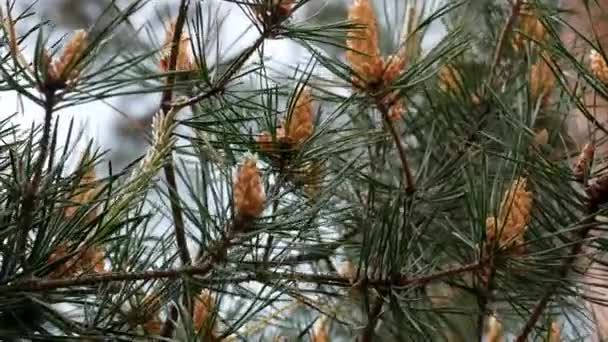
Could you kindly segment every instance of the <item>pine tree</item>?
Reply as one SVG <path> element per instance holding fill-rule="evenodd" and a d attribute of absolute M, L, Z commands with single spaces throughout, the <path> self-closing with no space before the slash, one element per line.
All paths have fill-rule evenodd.
<path fill-rule="evenodd" d="M 37 127 L 16 127 L 10 117 L 0 123 L 0 336 L 6 341 L 67 339 L 84 340 L 269 341 L 558 341 L 603 338 L 590 306 L 604 306 L 603 252 L 608 179 L 604 166 L 605 121 L 597 113 L 596 100 L 608 98 L 608 61 L 600 36 L 581 32 L 569 25 L 568 12 L 554 1 L 514 0 L 462 0 L 432 5 L 419 1 L 348 0 L 346 14 L 338 19 L 301 17 L 311 0 L 225 0 L 246 15 L 257 35 L 252 44 L 231 55 L 213 54 L 222 21 L 204 1 L 181 0 L 163 26 L 166 33 L 127 50 L 117 46 L 137 37 L 142 28 L 133 27 L 132 17 L 156 4 L 151 0 L 111 1 L 97 23 L 54 42 L 48 38 L 53 24 L 43 21 L 28 27 L 36 7 L 2 5 L 1 92 L 17 94 L 43 109 L 44 121 Z M 63 141 L 57 132 L 62 110 L 86 103 L 157 94 L 159 99 L 150 129 L 141 129 L 148 145 L 142 156 L 120 170 L 114 170 L 105 150 L 96 149 L 94 140 L 72 166 L 74 128 Z M 310 52 L 310 61 L 286 76 L 273 71 L 264 58 L 263 48 L 271 39 L 295 42 Z M 431 26 L 441 23 L 447 32 L 431 49 L 424 46 Z M 586 135 L 573 131 L 572 120 L 586 123 Z M 596 20 L 586 0 L 575 8 Z M 575 36 L 577 47 L 561 38 Z"/>

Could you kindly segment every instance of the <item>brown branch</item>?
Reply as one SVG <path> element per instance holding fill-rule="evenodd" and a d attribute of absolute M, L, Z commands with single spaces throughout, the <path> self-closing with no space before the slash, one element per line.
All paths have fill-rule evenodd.
<path fill-rule="evenodd" d="M 395 143 L 402 166 L 405 178 L 406 184 L 406 192 L 411 193 L 415 192 L 415 182 L 411 170 L 407 157 L 405 150 L 402 143 L 401 138 L 389 116 L 389 111 L 387 107 L 381 103 L 381 99 L 377 101 L 377 107 L 380 112 L 387 127 Z"/>
<path fill-rule="evenodd" d="M 178 194 L 173 154 L 169 152 L 168 161 L 163 168 L 167 184 L 169 198 L 174 226 L 175 237 L 181 261 L 184 266 L 190 265 L 192 261 L 187 245 L 185 224 L 179 194 Z M 182 32 L 186 20 L 189 4 L 189 0 L 181 0 L 172 38 L 168 66 L 167 70 L 172 71 L 176 69 Z M 172 110 L 170 103 L 173 96 L 173 88 L 176 81 L 176 77 L 175 73 L 171 73 L 167 76 L 166 87 L 161 96 L 160 109 L 164 116 Z M 162 328 L 161 334 L 164 338 L 173 335 L 174 327 L 174 322 L 178 316 L 178 310 L 174 307 Z M 183 300 L 187 307 L 191 307 L 191 299 L 186 290 Z M 209 270 L 205 270 L 205 273 L 209 271 L 213 264 L 209 263 Z"/>
<path fill-rule="evenodd" d="M 489 302 L 488 296 L 490 296 L 493 290 L 494 278 L 496 273 L 496 269 L 494 263 L 494 256 L 492 250 L 495 246 L 492 244 L 486 244 L 482 252 L 481 259 L 485 259 L 488 261 L 482 266 L 483 274 L 481 290 L 476 292 L 479 311 L 477 322 L 477 331 L 478 341 L 482 342 L 483 340 L 484 323 L 486 315 L 485 313 Z"/>
<path fill-rule="evenodd" d="M 172 153 L 169 161 L 164 167 L 164 171 L 168 187 L 169 196 L 173 219 L 175 227 L 175 234 L 181 260 L 183 265 L 187 265 L 191 263 L 191 258 L 188 249 L 185 234 L 185 225 L 179 196 L 177 190 L 175 171 Z M 176 21 L 173 38 L 172 38 L 168 69 L 170 71 L 176 69 L 177 60 L 179 53 L 179 44 L 186 19 L 187 11 L 189 4 L 189 0 L 181 0 L 179 11 Z M 162 113 L 166 114 L 172 109 L 170 103 L 173 96 L 173 86 L 175 85 L 176 77 L 175 73 L 170 73 L 167 77 L 167 86 L 162 94 L 160 108 Z"/>
<path fill-rule="evenodd" d="M 214 248 L 219 253 L 211 253 L 202 264 L 173 269 L 129 272 L 110 272 L 79 276 L 75 278 L 43 279 L 30 279 L 0 286 L 0 295 L 10 295 L 15 292 L 34 291 L 46 291 L 58 289 L 85 286 L 93 286 L 116 282 L 162 279 L 174 279 L 186 276 L 206 276 L 221 258 L 219 254 L 235 244 L 231 237 L 227 237 Z M 395 288 L 413 286 L 421 286 L 440 279 L 464 273 L 475 271 L 483 267 L 480 262 L 465 265 L 420 276 L 412 276 L 405 274 L 398 276 L 393 281 L 384 279 L 380 280 L 369 279 L 365 281 L 365 285 L 384 290 L 390 288 Z M 351 287 L 353 279 L 335 274 L 314 274 L 294 272 L 276 272 L 260 271 L 252 273 L 249 277 L 242 277 L 243 281 L 270 279 L 278 279 L 346 287 Z"/>

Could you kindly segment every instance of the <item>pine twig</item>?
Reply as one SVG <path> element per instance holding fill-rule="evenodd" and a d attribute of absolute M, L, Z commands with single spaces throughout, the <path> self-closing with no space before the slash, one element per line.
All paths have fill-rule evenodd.
<path fill-rule="evenodd" d="M 482 254 L 482 261 L 486 257 L 487 262 L 482 268 L 488 271 L 487 278 L 484 282 L 482 290 L 477 292 L 477 297 L 479 310 L 477 324 L 477 334 L 479 342 L 483 342 L 483 334 L 484 322 L 486 315 L 485 313 L 489 302 L 488 297 L 492 292 L 493 288 L 494 280 L 496 270 L 494 266 L 494 255 L 484 256 Z"/>
<path fill-rule="evenodd" d="M 168 187 L 169 197 L 175 229 L 176 240 L 178 247 L 182 264 L 187 265 L 191 263 L 191 258 L 188 249 L 185 234 L 185 225 L 179 196 L 177 190 L 177 185 L 173 158 L 171 153 L 169 162 L 164 167 L 164 171 Z M 170 54 L 168 70 L 174 70 L 176 66 L 179 52 L 179 44 L 186 19 L 187 11 L 189 4 L 189 0 L 181 0 L 179 11 L 176 22 L 175 27 Z M 162 93 L 160 106 L 161 112 L 166 114 L 172 109 L 170 103 L 173 93 L 173 87 L 177 76 L 173 73 L 168 75 L 167 80 L 167 87 Z"/>
<path fill-rule="evenodd" d="M 7 296 L 15 292 L 32 291 L 48 291 L 57 289 L 84 286 L 93 286 L 116 282 L 162 279 L 174 279 L 186 276 L 205 276 L 212 270 L 215 264 L 221 260 L 219 253 L 211 253 L 199 265 L 185 266 L 180 268 L 131 272 L 109 272 L 65 278 L 51 279 L 29 279 L 0 286 L 0 295 Z M 368 279 L 364 282 L 367 286 L 381 290 L 386 290 L 392 287 L 404 287 L 421 286 L 448 277 L 479 270 L 483 266 L 478 262 L 469 264 L 420 276 L 412 276 L 408 274 L 400 274 L 392 280 L 382 279 Z M 279 272 L 257 271 L 242 279 L 246 281 L 267 279 L 278 279 L 346 287 L 353 287 L 352 278 L 335 274 L 314 274 L 294 272 Z M 236 242 L 229 234 L 215 246 L 214 250 L 221 252 L 226 250 Z"/>
<path fill-rule="evenodd" d="M 169 198 L 174 226 L 175 237 L 181 261 L 183 265 L 190 265 L 192 261 L 188 248 L 186 237 L 186 231 L 181 204 L 181 200 L 177 190 L 177 185 L 174 162 L 172 153 L 169 153 L 168 161 L 163 168 L 167 184 Z M 171 71 L 176 68 L 181 38 L 184 25 L 186 20 L 189 4 L 189 0 L 181 0 L 171 43 L 171 48 L 169 57 L 168 70 Z M 160 110 L 165 116 L 172 109 L 170 103 L 173 96 L 173 86 L 175 85 L 176 75 L 172 73 L 167 76 L 167 86 L 161 95 Z M 174 322 L 177 318 L 178 314 L 178 310 L 174 308 L 162 327 L 161 336 L 168 337 L 172 335 L 174 330 Z M 186 293 L 183 299 L 186 304 L 191 304 L 190 296 Z M 210 270 L 213 264 L 209 264 Z"/>
<path fill-rule="evenodd" d="M 33 168 L 33 173 L 31 181 L 26 184 L 20 210 L 21 210 L 18 226 L 18 240 L 16 246 L 16 255 L 20 255 L 23 264 L 25 267 L 26 259 L 26 252 L 27 237 L 31 228 L 33 217 L 36 195 L 37 197 L 42 175 L 42 170 L 49 153 L 50 135 L 51 131 L 53 111 L 56 99 L 55 89 L 49 88 L 44 93 L 45 98 L 44 105 L 45 114 L 41 139 L 39 144 L 40 152 L 38 158 L 35 162 Z"/>
<path fill-rule="evenodd" d="M 490 85 L 492 81 L 494 76 L 495 70 L 499 63 L 502 58 L 504 49 L 506 45 L 508 37 L 514 28 L 515 22 L 521 10 L 523 4 L 523 0 L 515 0 L 511 7 L 511 12 L 500 35 L 490 68 L 490 72 L 488 77 L 487 84 Z"/>
<path fill-rule="evenodd" d="M 368 313 L 368 322 L 365 328 L 361 337 L 360 342 L 369 342 L 373 341 L 375 329 L 384 304 L 384 301 L 382 297 L 378 297 L 376 302 Z"/>
<path fill-rule="evenodd" d="M 377 101 L 377 107 L 380 112 L 387 127 L 393 139 L 397 149 L 399 157 L 401 162 L 406 183 L 406 192 L 411 193 L 415 192 L 415 183 L 405 150 L 402 143 L 401 138 L 395 127 L 393 123 L 389 117 L 388 108 L 379 101 Z"/>

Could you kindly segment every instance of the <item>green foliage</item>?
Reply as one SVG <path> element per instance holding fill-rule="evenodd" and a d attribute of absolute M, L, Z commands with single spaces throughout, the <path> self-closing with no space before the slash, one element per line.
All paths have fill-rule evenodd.
<path fill-rule="evenodd" d="M 594 321 L 585 304 L 604 301 L 590 290 L 584 266 L 606 250 L 601 220 L 607 189 L 601 166 L 590 169 L 580 182 L 569 167 L 582 142 L 569 135 L 572 114 L 588 118 L 594 132 L 605 132 L 583 95 L 589 88 L 600 98 L 607 98 L 607 87 L 559 37 L 562 32 L 572 30 L 555 4 L 529 1 L 526 16 L 537 18 L 547 32 L 541 41 L 525 30 L 521 1 L 457 1 L 421 8 L 417 1 L 385 1 L 376 3 L 382 54 L 404 53 L 406 67 L 384 85 L 353 85 L 354 66 L 342 54 L 350 48 L 348 32 L 364 31 L 359 23 L 347 20 L 340 6 L 333 7 L 339 19 L 323 11 L 311 18 L 299 15 L 315 3 L 296 0 L 295 6 L 275 0 L 221 1 L 244 13 L 257 35 L 250 45 L 230 49 L 232 53 L 221 55 L 220 27 L 230 24 L 218 8 L 200 1 L 180 1 L 172 42 L 179 42 L 181 30 L 189 35 L 188 44 L 170 45 L 148 27 L 134 27 L 130 18 L 155 3 L 147 0 L 112 1 L 89 32 L 85 50 L 70 61 L 60 80 L 50 78 L 48 58 L 58 61 L 69 38 L 49 42 L 50 23 L 24 27 L 21 22 L 34 15 L 34 6 L 19 12 L 10 1 L 2 9 L 4 32 L 0 45 L 0 91 L 18 95 L 38 105 L 46 116 L 36 127 L 15 127 L 11 116 L 0 122 L 0 334 L 3 340 L 44 339 L 181 340 L 269 340 L 282 335 L 289 340 L 334 341 L 468 341 L 484 339 L 488 317 L 494 314 L 503 325 L 505 336 L 545 340 L 552 322 L 561 325 L 563 341 L 590 337 Z M 57 137 L 61 109 L 108 99 L 141 97 L 161 93 L 151 132 L 143 130 L 149 145 L 145 154 L 120 171 L 113 170 L 106 153 L 89 146 L 78 163 L 70 163 L 79 134 L 70 124 L 66 140 Z M 533 203 L 516 245 L 490 238 L 487 218 L 510 216 L 505 193 L 524 178 Z M 234 202 L 244 185 L 238 184 L 239 164 L 255 152 L 265 198 L 263 213 L 256 218 L 239 215 Z M 308 64 L 296 66 L 285 76 L 273 69 L 263 50 L 270 39 L 295 42 L 310 53 Z M 312 90 L 312 133 L 300 142 L 289 140 L 290 123 L 296 122 L 303 84 Z M 547 62 L 549 96 L 535 95 L 533 68 Z M 430 50 L 420 48 L 425 36 L 441 22 L 448 31 Z M 385 100 L 391 93 L 405 104 L 405 113 L 391 121 Z M 150 39 L 129 50 L 120 46 L 148 28 Z M 174 70 L 180 52 L 192 58 L 193 70 Z M 585 46 L 603 52 L 595 38 L 576 33 Z M 34 44 L 30 55 L 11 48 Z M 525 37 L 517 50 L 511 43 L 516 34 Z M 103 178 L 95 171 L 106 165 L 111 172 Z M 546 143 L 538 137 L 544 128 L 549 133 Z M 260 144 L 260 134 L 266 131 L 270 140 Z M 166 57 L 166 71 L 159 69 L 160 59 Z M 605 138 L 594 140 L 598 152 Z"/>

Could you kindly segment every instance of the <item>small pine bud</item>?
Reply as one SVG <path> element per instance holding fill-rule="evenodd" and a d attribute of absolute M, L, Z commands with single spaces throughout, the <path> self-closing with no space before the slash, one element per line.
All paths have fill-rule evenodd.
<path fill-rule="evenodd" d="M 260 151 L 267 153 L 269 153 L 273 151 L 273 141 L 272 137 L 270 133 L 266 131 L 263 131 L 257 135 L 255 139 L 257 144 Z"/>
<path fill-rule="evenodd" d="M 105 272 L 105 252 L 102 247 L 96 246 L 90 246 L 84 250 L 81 261 L 82 263 L 80 268 L 84 271 L 92 271 L 96 273 L 100 273 Z"/>
<path fill-rule="evenodd" d="M 532 12 L 527 6 L 521 6 L 524 7 L 521 11 L 519 16 L 520 18 L 519 31 L 522 33 L 516 33 L 513 38 L 512 45 L 516 51 L 523 49 L 525 42 L 529 40 L 536 42 L 540 42 L 544 40 L 546 36 L 546 30 L 543 24 L 540 20 L 537 15 Z"/>
<path fill-rule="evenodd" d="M 8 42 L 8 46 L 10 51 L 13 56 L 17 56 L 19 52 L 18 49 L 19 48 L 15 27 L 15 22 L 8 17 L 4 17 L 2 21 L 3 21 L 4 30 L 5 30 L 7 36 L 6 38 Z"/>
<path fill-rule="evenodd" d="M 61 262 L 56 266 L 54 266 L 54 269 L 49 273 L 49 277 L 54 278 L 59 278 L 65 276 L 70 276 L 71 270 L 73 267 L 73 261 L 69 259 L 59 262 L 68 256 L 68 246 L 67 242 L 62 242 L 56 246 L 54 250 L 50 253 L 47 259 L 49 263 Z"/>
<path fill-rule="evenodd" d="M 595 149 L 593 144 L 588 143 L 584 145 L 584 146 L 575 162 L 573 169 L 573 175 L 578 181 L 582 181 L 587 173 L 594 157 Z"/>
<path fill-rule="evenodd" d="M 132 315 L 135 317 L 141 317 L 141 321 L 138 321 L 147 333 L 156 335 L 161 332 L 162 323 L 159 314 L 160 301 L 158 295 L 152 294 L 145 297 L 140 308 L 134 308 Z"/>
<path fill-rule="evenodd" d="M 593 75 L 605 84 L 608 84 L 608 65 L 606 61 L 602 55 L 597 51 L 592 49 L 589 55 L 589 61 L 591 70 Z"/>
<path fill-rule="evenodd" d="M 80 76 L 80 71 L 76 65 L 74 65 L 83 55 L 87 48 L 87 32 L 83 30 L 75 30 L 71 37 L 64 46 L 62 54 L 53 62 L 52 69 L 48 70 L 47 74 L 51 81 L 58 81 L 65 82 L 74 81 Z M 69 75 L 65 73 L 69 71 Z"/>
<path fill-rule="evenodd" d="M 209 290 L 203 289 L 195 301 L 193 311 L 193 326 L 196 331 L 200 330 L 207 324 L 210 317 L 213 313 L 215 304 L 214 299 Z M 215 322 L 213 321 L 209 330 L 212 335 L 214 328 Z"/>
<path fill-rule="evenodd" d="M 70 201 L 73 205 L 69 206 L 64 209 L 64 214 L 66 218 L 72 218 L 80 207 L 80 206 L 89 204 L 97 194 L 98 190 L 94 187 L 90 186 L 96 182 L 97 177 L 95 169 L 93 165 L 87 165 L 88 161 L 85 155 L 80 165 L 86 165 L 87 171 L 81 178 L 78 186 L 71 198 Z M 97 217 L 97 207 L 87 214 L 86 220 L 90 222 Z"/>
<path fill-rule="evenodd" d="M 487 320 L 487 329 L 485 341 L 488 342 L 500 342 L 504 341 L 502 324 L 498 321 L 494 315 L 490 315 Z"/>
<path fill-rule="evenodd" d="M 556 322 L 552 321 L 550 326 L 548 342 L 560 342 L 561 340 L 561 329 L 560 325 Z"/>
<path fill-rule="evenodd" d="M 401 99 L 399 99 L 393 103 L 390 107 L 389 109 L 388 116 L 389 120 L 394 121 L 400 120 L 406 111 L 404 101 Z"/>
<path fill-rule="evenodd" d="M 312 335 L 310 341 L 311 342 L 329 342 L 329 332 L 328 334 L 329 326 L 329 320 L 325 315 L 315 321 L 312 331 Z"/>
<path fill-rule="evenodd" d="M 547 130 L 548 129 L 543 128 L 537 132 L 536 133 L 533 140 L 533 144 L 534 146 L 539 147 L 547 144 L 549 140 L 549 134 Z"/>
<path fill-rule="evenodd" d="M 526 189 L 527 182 L 526 178 L 519 177 L 504 194 L 499 211 L 499 217 L 488 217 L 486 220 L 486 237 L 491 243 L 499 234 L 498 241 L 499 247 L 508 247 L 512 246 L 516 249 L 515 252 L 521 252 L 521 248 L 523 244 L 523 234 L 530 218 L 530 214 L 532 205 L 532 197 L 530 192 Z"/>
<path fill-rule="evenodd" d="M 239 166 L 234 182 L 233 198 L 234 206 L 237 215 L 251 218 L 259 216 L 262 212 L 264 207 L 264 203 L 266 199 L 261 177 L 258 169 L 256 165 L 258 159 L 253 156 L 247 156 L 241 166 Z"/>
<path fill-rule="evenodd" d="M 261 3 L 252 5 L 255 15 L 261 24 L 267 27 L 271 27 L 279 24 L 285 20 L 291 15 L 293 8 L 295 4 L 295 0 L 269 0 Z"/>
<path fill-rule="evenodd" d="M 320 191 L 325 172 L 325 164 L 321 161 L 312 161 L 307 163 L 304 169 L 304 184 L 303 189 L 306 194 L 312 199 L 316 198 Z"/>
<path fill-rule="evenodd" d="M 281 18 L 287 18 L 290 14 L 294 6 L 295 2 L 295 0 L 274 0 L 276 8 L 277 13 L 280 19 Z"/>
<path fill-rule="evenodd" d="M 192 55 L 189 36 L 184 32 L 182 32 L 178 42 L 176 63 L 174 71 L 190 71 L 195 70 L 195 66 Z M 173 71 L 174 70 L 169 70 L 170 59 L 173 48 L 173 39 L 175 34 L 176 22 L 174 21 L 167 25 L 165 33 L 165 37 L 164 46 L 159 63 L 159 69 L 163 72 Z"/>
<path fill-rule="evenodd" d="M 82 248 L 71 257 L 66 259 L 69 253 L 67 242 L 63 242 L 58 244 L 48 257 L 48 262 L 51 263 L 60 262 L 49 274 L 49 277 L 54 278 L 69 277 L 84 273 L 92 272 L 97 273 L 105 272 L 105 253 L 101 247 L 97 246 L 89 246 L 82 250 Z"/>
<path fill-rule="evenodd" d="M 439 85 L 440 89 L 444 91 L 444 92 L 455 93 L 455 94 L 460 93 L 460 75 L 456 69 L 451 65 L 444 65 L 439 69 L 438 73 Z"/>
<path fill-rule="evenodd" d="M 298 144 L 302 142 L 312 135 L 313 131 L 313 115 L 312 100 L 309 88 L 305 88 L 300 91 L 296 100 L 294 106 L 291 116 L 287 133 L 289 140 L 296 144 Z"/>
<path fill-rule="evenodd" d="M 555 76 L 552 70 L 547 61 L 542 58 L 535 63 L 531 66 L 529 73 L 529 85 L 530 93 L 533 99 L 537 99 L 539 98 L 546 99 L 549 94 L 553 88 L 555 83 Z"/>
<path fill-rule="evenodd" d="M 356 76 L 352 77 L 355 84 L 362 88 L 366 84 L 379 82 L 383 75 L 384 63 L 380 55 L 378 36 L 377 19 L 369 0 L 355 0 L 348 10 L 348 20 L 364 28 L 349 30 L 347 37 L 347 46 L 346 59 Z"/>
<path fill-rule="evenodd" d="M 351 260 L 346 260 L 341 266 L 338 272 L 340 276 L 347 278 L 348 278 L 351 283 L 354 283 L 357 273 L 355 266 Z"/>
<path fill-rule="evenodd" d="M 401 55 L 392 55 L 385 58 L 384 65 L 383 81 L 386 83 L 390 83 L 394 81 L 403 71 L 406 65 L 406 61 L 405 56 Z"/>

